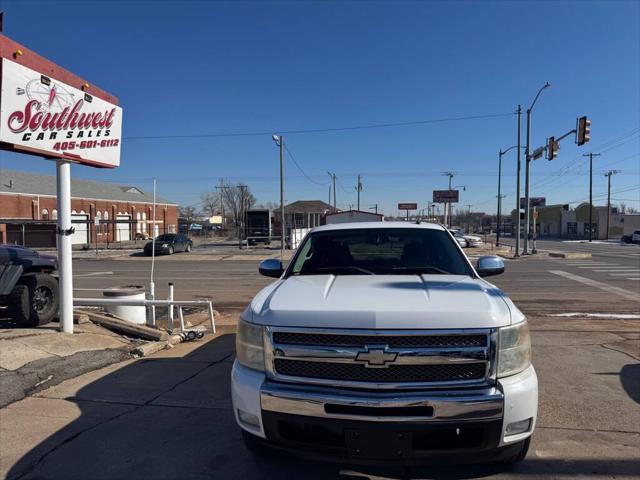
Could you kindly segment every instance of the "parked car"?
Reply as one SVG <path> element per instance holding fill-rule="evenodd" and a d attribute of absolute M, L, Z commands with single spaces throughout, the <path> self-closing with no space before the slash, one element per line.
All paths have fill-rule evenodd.
<path fill-rule="evenodd" d="M 152 255 L 153 249 L 153 244 L 155 241 L 155 254 L 168 254 L 170 255 L 176 252 L 191 252 L 193 246 L 193 242 L 187 235 L 178 233 L 179 234 L 163 234 L 156 237 L 154 241 L 147 242 L 144 247 L 144 253 L 147 255 Z"/>
<path fill-rule="evenodd" d="M 459 230 L 455 230 L 451 229 L 450 232 L 453 236 L 456 241 L 457 241 L 461 248 L 465 248 L 469 247 L 469 244 L 467 240 L 463 234 Z"/>
<path fill-rule="evenodd" d="M 57 316 L 59 307 L 59 300 L 58 281 L 56 275 L 58 268 L 57 257 L 39 253 L 31 249 L 20 246 L 10 245 L 0 245 L 0 305 L 7 307 L 6 311 L 9 317 L 18 323 L 27 326 L 43 325 L 50 322 Z"/>
<path fill-rule="evenodd" d="M 526 319 L 506 294 L 483 278 L 502 273 L 506 267 L 499 257 L 481 257 L 474 268 L 443 226 L 430 223 L 374 222 L 326 225 L 313 229 L 303 241 L 286 269 L 277 258 L 261 262 L 259 273 L 278 279 L 258 293 L 240 317 L 236 338 L 236 356 L 231 377 L 233 411 L 247 447 L 255 453 L 268 452 L 270 448 L 347 462 L 417 463 L 430 462 L 432 457 L 447 456 L 453 463 L 478 457 L 515 463 L 525 458 L 537 418 L 538 383 L 531 361 L 529 332 Z"/>
<path fill-rule="evenodd" d="M 639 230 L 635 230 L 632 235 L 632 243 L 640 243 L 640 228 Z"/>
<path fill-rule="evenodd" d="M 620 242 L 623 243 L 629 244 L 632 243 L 632 234 L 626 234 L 621 236 Z"/>

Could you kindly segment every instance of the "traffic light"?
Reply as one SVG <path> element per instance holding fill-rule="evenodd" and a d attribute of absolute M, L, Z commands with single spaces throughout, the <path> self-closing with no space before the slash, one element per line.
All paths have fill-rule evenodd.
<path fill-rule="evenodd" d="M 559 142 L 555 142 L 555 137 L 550 137 L 547 141 L 547 154 L 546 158 L 550 161 L 554 159 L 557 155 L 558 151 L 560 148 Z"/>
<path fill-rule="evenodd" d="M 591 121 L 585 116 L 584 116 L 577 119 L 576 138 L 576 142 L 578 146 L 584 145 L 586 143 L 590 141 L 590 131 Z"/>

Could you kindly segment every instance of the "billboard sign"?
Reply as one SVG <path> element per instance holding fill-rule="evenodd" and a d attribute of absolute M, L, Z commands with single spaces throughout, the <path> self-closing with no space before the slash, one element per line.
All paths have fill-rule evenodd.
<path fill-rule="evenodd" d="M 79 163 L 95 166 L 112 168 L 119 166 L 120 160 L 122 118 L 122 108 L 18 63 L 2 57 L 1 91 L 0 96 L 0 141 L 12 145 L 15 149 L 46 157 L 63 158 Z"/>
<path fill-rule="evenodd" d="M 530 206 L 533 207 L 539 207 L 546 206 L 546 197 L 531 197 L 529 198 L 530 202 Z M 525 198 L 520 198 L 520 207 L 521 209 L 525 209 Z"/>
<path fill-rule="evenodd" d="M 433 203 L 459 203 L 459 190 L 433 190 Z"/>
<path fill-rule="evenodd" d="M 398 210 L 417 210 L 417 203 L 399 203 L 398 206 Z"/>

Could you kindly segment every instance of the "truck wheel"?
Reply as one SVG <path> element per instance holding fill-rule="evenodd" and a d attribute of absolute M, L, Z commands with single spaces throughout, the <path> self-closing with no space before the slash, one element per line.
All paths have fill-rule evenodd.
<path fill-rule="evenodd" d="M 249 433 L 242 429 L 242 439 L 245 446 L 250 452 L 257 456 L 267 456 L 269 453 L 267 449 L 260 441 L 256 436 Z"/>
<path fill-rule="evenodd" d="M 18 322 L 26 326 L 34 326 L 43 325 L 51 322 L 58 312 L 59 302 L 58 284 L 55 278 L 49 274 L 41 273 L 24 275 L 19 281 L 10 295 L 9 310 L 8 315 Z"/>
<path fill-rule="evenodd" d="M 508 447 L 513 453 L 509 456 L 506 457 L 503 461 L 503 463 L 510 464 L 515 464 L 523 461 L 527 455 L 530 445 L 531 437 L 528 438 L 520 442 L 513 446 Z"/>

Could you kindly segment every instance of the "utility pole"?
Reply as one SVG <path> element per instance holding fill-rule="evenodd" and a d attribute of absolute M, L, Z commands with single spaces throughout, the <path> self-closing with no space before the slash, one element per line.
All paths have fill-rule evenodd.
<path fill-rule="evenodd" d="M 376 214 L 378 213 L 378 204 L 376 204 L 378 203 L 374 204 L 374 206 L 369 208 L 370 209 L 374 209 Z"/>
<path fill-rule="evenodd" d="M 327 172 L 331 179 L 332 179 L 333 191 L 333 208 L 334 212 L 337 211 L 336 204 L 336 175 L 335 173 Z"/>
<path fill-rule="evenodd" d="M 357 209 L 359 212 L 360 208 L 360 193 L 362 190 L 363 189 L 361 181 L 361 176 L 362 175 L 358 174 L 358 179 L 356 188 L 357 194 Z"/>
<path fill-rule="evenodd" d="M 225 187 L 224 186 L 224 179 L 220 177 L 220 186 L 215 186 L 215 189 L 220 191 L 220 208 L 222 220 L 221 226 L 223 231 L 224 231 L 225 223 L 224 200 L 223 191 Z"/>
<path fill-rule="evenodd" d="M 242 244 L 244 236 L 245 231 L 245 209 L 246 185 L 237 185 L 240 190 L 240 203 L 239 207 L 238 230 L 239 249 L 242 249 Z M 248 243 L 247 246 L 248 249 Z"/>
<path fill-rule="evenodd" d="M 608 177 L 608 184 L 607 207 L 607 215 L 606 236 L 606 240 L 610 239 L 609 238 L 610 217 L 611 209 L 610 197 L 611 193 L 611 176 L 620 172 L 617 170 L 610 170 L 603 176 Z"/>
<path fill-rule="evenodd" d="M 281 244 L 280 253 L 281 261 L 283 260 L 285 247 L 285 218 L 284 195 L 284 139 L 282 135 L 273 135 L 272 138 L 279 148 L 280 170 L 280 199 L 281 221 Z"/>
<path fill-rule="evenodd" d="M 525 160 L 525 233 L 523 254 L 528 254 L 528 240 L 530 228 L 530 199 L 529 195 L 530 185 L 530 164 L 532 160 L 530 152 L 531 145 L 530 141 L 531 133 L 531 112 L 539 96 L 544 89 L 550 87 L 550 83 L 548 81 L 538 92 L 531 105 L 527 110 L 527 116 Z"/>
<path fill-rule="evenodd" d="M 285 247 L 285 238 L 286 234 L 285 221 L 284 190 L 284 139 L 281 134 L 279 137 L 280 175 L 280 193 L 281 223 L 281 246 L 280 251 L 281 261 L 283 260 Z"/>
<path fill-rule="evenodd" d="M 592 215 L 593 211 L 592 194 L 592 187 L 593 179 L 592 175 L 593 173 L 593 156 L 600 156 L 600 154 L 588 153 L 590 154 L 583 154 L 584 157 L 589 157 L 590 166 L 589 183 L 589 209 L 590 207 L 589 214 L 589 242 L 592 242 L 593 232 L 593 226 Z"/>
<path fill-rule="evenodd" d="M 446 202 L 444 206 L 444 225 L 450 227 L 451 208 L 451 204 L 450 202 Z M 456 175 L 453 173 L 448 171 L 443 173 L 443 175 L 448 176 L 449 180 L 448 189 L 450 192 L 452 188 L 452 178 Z"/>
<path fill-rule="evenodd" d="M 518 105 L 517 114 L 517 175 L 516 198 L 516 227 L 515 250 L 514 257 L 519 257 L 520 236 L 521 228 L 520 211 L 521 167 L 521 114 L 522 112 L 521 105 Z"/>
<path fill-rule="evenodd" d="M 471 222 L 472 224 L 471 217 L 471 209 L 472 205 L 471 204 L 467 204 L 468 208 L 467 219 L 467 232 L 469 233 L 471 229 Z"/>

